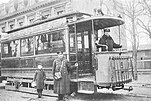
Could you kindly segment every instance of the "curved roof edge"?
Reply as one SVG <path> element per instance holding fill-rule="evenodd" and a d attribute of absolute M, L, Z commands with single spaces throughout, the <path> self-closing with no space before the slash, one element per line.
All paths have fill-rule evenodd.
<path fill-rule="evenodd" d="M 70 25 L 76 23 L 81 23 L 87 21 L 93 20 L 94 22 L 98 22 L 100 24 L 100 28 L 102 29 L 108 27 L 118 26 L 123 24 L 126 22 L 122 19 L 117 17 L 111 16 L 91 16 L 91 17 L 84 19 L 78 20 L 67 24 Z M 104 27 L 103 25 L 104 23 Z"/>

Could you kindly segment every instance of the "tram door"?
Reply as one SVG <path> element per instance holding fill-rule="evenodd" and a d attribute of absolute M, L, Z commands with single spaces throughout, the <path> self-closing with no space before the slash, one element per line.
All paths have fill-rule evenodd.
<path fill-rule="evenodd" d="M 79 23 L 72 25 L 74 26 L 73 29 L 76 28 L 76 30 L 74 30 L 72 34 L 70 31 L 70 56 L 71 60 L 75 59 L 78 63 L 79 67 L 78 65 L 78 74 L 80 75 L 90 73 L 92 73 L 92 50 L 91 41 L 92 43 L 91 38 L 92 31 L 91 28 L 92 30 L 91 26 L 91 22 L 89 21 L 90 22 L 85 22 Z M 74 52 L 75 54 L 73 57 Z M 76 48 L 73 48 L 74 47 Z"/>

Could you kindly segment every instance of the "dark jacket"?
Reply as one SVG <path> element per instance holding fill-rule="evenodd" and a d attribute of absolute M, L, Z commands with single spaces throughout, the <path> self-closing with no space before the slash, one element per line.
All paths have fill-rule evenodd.
<path fill-rule="evenodd" d="M 54 60 L 53 65 L 53 77 L 55 74 L 55 72 L 59 72 L 61 68 L 61 70 L 62 78 L 59 80 L 55 80 L 54 78 L 54 93 L 61 94 L 69 94 L 70 92 L 70 79 L 68 69 L 69 71 L 70 66 L 68 62 L 65 58 L 62 60 L 58 58 Z M 63 62 L 63 66 L 61 67 L 62 62 Z"/>
<path fill-rule="evenodd" d="M 46 78 L 45 72 L 41 69 L 42 70 L 36 70 L 35 76 L 34 77 L 34 81 L 36 81 L 36 88 L 39 89 L 43 89 L 44 87 L 44 81 Z"/>
<path fill-rule="evenodd" d="M 108 47 L 108 51 L 112 51 L 114 47 L 115 48 L 119 48 L 123 47 L 119 44 L 116 44 L 112 38 L 111 36 L 108 36 L 104 34 L 100 40 L 99 39 L 99 44 L 107 45 Z M 101 47 L 102 49 L 102 51 L 107 51 L 106 48 L 107 47 Z"/>

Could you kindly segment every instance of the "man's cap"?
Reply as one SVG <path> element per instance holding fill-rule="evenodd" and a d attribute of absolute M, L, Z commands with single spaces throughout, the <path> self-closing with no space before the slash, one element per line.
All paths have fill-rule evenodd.
<path fill-rule="evenodd" d="M 104 29 L 104 32 L 110 32 L 110 29 Z"/>
<path fill-rule="evenodd" d="M 36 64 L 38 65 L 44 65 L 40 62 L 38 63 Z"/>
<path fill-rule="evenodd" d="M 63 53 L 63 51 L 58 51 L 57 54 L 61 53 L 62 55 Z"/>

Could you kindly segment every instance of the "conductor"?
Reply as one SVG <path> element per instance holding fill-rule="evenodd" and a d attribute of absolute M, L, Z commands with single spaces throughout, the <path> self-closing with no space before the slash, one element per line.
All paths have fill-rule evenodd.
<path fill-rule="evenodd" d="M 116 44 L 110 35 L 109 36 L 110 29 L 104 29 L 104 34 L 100 39 L 98 42 L 99 43 L 95 43 L 97 44 L 97 48 L 101 48 L 103 52 L 104 51 L 112 51 L 114 47 L 115 48 L 120 48 L 123 46 L 119 44 Z"/>

